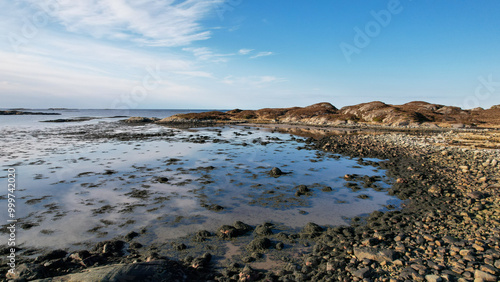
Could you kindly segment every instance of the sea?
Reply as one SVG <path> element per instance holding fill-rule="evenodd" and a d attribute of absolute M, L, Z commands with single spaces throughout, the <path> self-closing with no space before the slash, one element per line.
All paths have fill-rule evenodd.
<path fill-rule="evenodd" d="M 55 115 L 0 115 L 0 129 L 5 127 L 16 128 L 14 127 L 31 128 L 36 128 L 61 127 L 68 126 L 68 123 L 61 123 L 43 122 L 45 121 L 59 119 L 71 119 L 88 117 L 95 118 L 91 120 L 79 123 L 80 124 L 93 124 L 101 122 L 110 122 L 132 117 L 148 117 L 165 118 L 176 114 L 205 112 L 213 110 L 189 109 L 19 109 L 20 111 L 46 113 Z M 10 109 L 0 109 L 1 110 L 12 110 Z"/>
<path fill-rule="evenodd" d="M 240 125 L 182 129 L 154 124 L 130 125 L 118 121 L 134 116 L 163 118 L 176 114 L 209 111 L 205 110 L 170 110 L 30 109 L 24 111 L 57 113 L 61 115 L 32 115 L 0 116 L 0 164 L 0 181 L 3 191 L 0 195 L 1 236 L 8 236 L 8 220 L 17 220 L 16 239 L 21 246 L 52 249 L 61 248 L 77 250 L 101 241 L 119 237 L 134 231 L 142 235 L 134 240 L 144 245 L 161 244 L 203 230 L 216 231 L 219 226 L 241 221 L 254 226 L 265 223 L 273 223 L 277 231 L 299 229 L 310 221 L 323 226 L 344 225 L 359 217 L 375 211 L 398 208 L 400 200 L 386 193 L 394 181 L 376 164 L 384 160 L 351 158 L 331 152 L 326 152 L 305 148 L 305 138 L 269 128 Z M 88 121 L 70 122 L 43 122 L 48 120 L 83 118 L 94 118 Z M 277 178 L 268 173 L 276 166 L 284 173 Z M 8 181 L 15 181 L 16 189 L 8 192 Z M 13 204 L 14 215 L 8 213 L 9 203 Z M 9 201 L 9 192 L 16 197 Z M 8 175 L 14 171 L 15 180 Z"/>

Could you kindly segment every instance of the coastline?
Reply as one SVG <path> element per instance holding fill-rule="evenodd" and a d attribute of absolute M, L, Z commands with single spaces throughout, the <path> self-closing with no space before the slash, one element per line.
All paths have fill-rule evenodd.
<path fill-rule="evenodd" d="M 244 281 L 277 281 L 281 279 L 290 279 L 294 281 L 328 281 L 332 276 L 336 280 L 351 281 L 368 278 L 380 281 L 387 279 L 422 281 L 441 278 L 449 281 L 482 277 L 497 279 L 500 260 L 499 224 L 500 208 L 498 203 L 500 178 L 498 174 L 500 155 L 499 150 L 470 148 L 453 141 L 457 131 L 439 132 L 418 132 L 414 134 L 391 132 L 354 131 L 349 134 L 329 133 L 320 128 L 327 137 L 305 140 L 307 149 L 330 151 L 357 158 L 376 158 L 386 160 L 379 165 L 398 181 L 390 188 L 390 193 L 406 201 L 403 209 L 384 212 L 375 211 L 366 217 L 355 217 L 347 227 L 324 228 L 316 225 L 306 225 L 301 232 L 287 234 L 280 232 L 263 233 L 249 242 L 250 228 L 254 234 L 261 226 L 251 227 L 236 238 L 230 238 L 230 242 L 246 242 L 250 257 L 243 257 L 224 268 L 211 269 L 209 255 L 176 262 L 141 248 L 136 257 L 125 256 L 120 249 L 127 245 L 131 249 L 131 239 L 122 238 L 98 244 L 88 257 L 84 258 L 74 254 L 46 255 L 34 260 L 27 260 L 25 269 L 39 269 L 38 276 L 50 274 L 54 276 L 87 269 L 88 274 L 71 274 L 67 277 L 82 275 L 109 275 L 110 271 L 118 275 L 133 275 L 161 269 L 165 274 L 182 273 L 191 281 L 225 281 L 229 279 Z M 224 243 L 226 239 L 220 229 L 203 234 L 194 234 L 190 237 Z M 283 258 L 272 271 L 259 271 L 255 265 L 270 259 L 272 253 L 275 259 L 282 253 Z M 319 129 L 311 126 L 280 125 L 276 130 Z M 286 254 L 298 250 L 300 245 L 307 250 L 299 257 L 293 257 Z M 59 281 L 64 278 L 48 278 L 40 281 Z M 490 131 L 476 130 L 472 134 L 490 133 Z M 89 258 L 100 262 L 93 267 Z M 177 251 L 182 251 L 181 242 Z M 80 258 L 80 264 L 75 264 Z"/>

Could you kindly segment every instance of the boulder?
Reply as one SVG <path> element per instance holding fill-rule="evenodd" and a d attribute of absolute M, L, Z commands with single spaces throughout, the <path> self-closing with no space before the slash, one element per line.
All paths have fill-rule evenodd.
<path fill-rule="evenodd" d="M 38 282 L 75 281 L 185 281 L 184 273 L 175 268 L 171 267 L 169 263 L 160 260 L 160 261 L 145 262 L 132 264 L 117 264 L 87 269 L 84 272 L 71 274 L 48 279 L 34 280 Z"/>
<path fill-rule="evenodd" d="M 256 238 L 247 245 L 247 250 L 249 250 L 251 252 L 261 252 L 266 250 L 270 248 L 271 246 L 271 241 L 267 238 Z"/>
<path fill-rule="evenodd" d="M 269 175 L 273 177 L 278 177 L 284 174 L 279 168 L 275 167 L 274 167 L 270 170 Z"/>
<path fill-rule="evenodd" d="M 393 251 L 388 249 L 378 249 L 366 247 L 362 247 L 360 248 L 354 248 L 354 254 L 357 258 L 359 260 L 367 259 L 372 260 L 379 262 L 393 262 L 396 258 L 396 252 Z"/>
<path fill-rule="evenodd" d="M 47 273 L 46 268 L 38 264 L 26 263 L 17 266 L 14 273 L 9 272 L 6 274 L 6 278 L 9 279 L 21 281 L 25 281 L 25 280 L 29 281 L 46 277 Z"/>

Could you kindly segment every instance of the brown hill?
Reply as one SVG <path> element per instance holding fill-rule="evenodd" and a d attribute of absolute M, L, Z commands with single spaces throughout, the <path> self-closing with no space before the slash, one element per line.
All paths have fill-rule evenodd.
<path fill-rule="evenodd" d="M 464 110 L 458 107 L 433 104 L 421 101 L 415 101 L 400 105 L 392 105 L 377 101 L 344 107 L 339 109 L 327 102 L 319 103 L 305 107 L 277 108 L 267 108 L 256 110 L 243 110 L 237 109 L 225 112 L 215 111 L 200 113 L 181 114 L 172 116 L 159 121 L 161 123 L 190 121 L 239 122 L 274 123 L 306 124 L 315 125 L 336 125 L 348 123 L 358 123 L 377 124 L 395 126 L 427 126 L 433 124 L 446 127 L 481 126 L 500 127 L 500 106 L 494 106 L 487 110 L 480 108 L 469 110 Z"/>

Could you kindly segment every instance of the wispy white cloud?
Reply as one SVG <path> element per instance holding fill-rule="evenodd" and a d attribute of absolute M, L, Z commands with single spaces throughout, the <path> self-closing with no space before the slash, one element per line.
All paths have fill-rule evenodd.
<path fill-rule="evenodd" d="M 216 62 L 227 62 L 229 56 L 235 55 L 231 53 L 227 54 L 222 54 L 214 53 L 210 48 L 204 47 L 200 47 L 196 48 L 192 47 L 188 47 L 181 50 L 192 53 L 197 59 L 203 61 Z"/>
<path fill-rule="evenodd" d="M 208 78 L 214 78 L 214 77 L 211 73 L 203 71 L 174 71 L 173 73 L 182 75 L 190 77 Z"/>
<path fill-rule="evenodd" d="M 97 38 L 127 40 L 150 46 L 185 46 L 194 41 L 209 39 L 211 35 L 199 22 L 213 12 L 214 5 L 223 2 L 223 0 L 186 0 L 182 1 L 172 0 L 141 0 L 137 1 L 129 0 L 59 0 L 54 2 L 50 14 L 54 18 L 69 31 L 84 34 L 89 34 Z M 39 0 L 23 0 L 35 6 L 41 5 Z"/>
<path fill-rule="evenodd" d="M 258 87 L 258 88 L 273 84 L 274 83 L 284 82 L 287 80 L 286 79 L 273 76 L 254 76 L 240 77 L 236 77 L 231 75 L 224 77 L 221 81 L 222 83 L 230 85 L 245 85 L 249 86 Z"/>
<path fill-rule="evenodd" d="M 216 48 L 186 46 L 197 40 L 210 37 L 204 31 L 213 30 L 198 23 L 209 13 L 209 3 L 217 0 L 202 1 L 198 0 L 80 0 L 71 2 L 67 0 L 21 0 L 14 2 L 0 2 L 0 29 L 11 32 L 23 40 L 19 48 L 13 48 L 7 37 L 8 32 L 0 33 L 0 93 L 8 93 L 1 103 L 9 107 L 71 107 L 112 108 L 118 98 L 121 102 L 131 100 L 133 90 L 144 85 L 156 86 L 147 88 L 147 97 L 143 100 L 134 100 L 131 107 L 145 108 L 164 107 L 223 107 L 230 104 L 237 105 L 241 93 L 261 93 L 264 97 L 277 90 L 284 79 L 274 76 L 245 76 L 245 71 L 235 71 L 229 63 L 231 58 L 249 58 L 253 55 L 260 57 L 268 54 L 247 48 L 237 49 L 224 53 Z M 39 3 L 60 3 L 52 7 L 47 21 L 42 24 L 33 22 L 34 15 L 41 11 Z M 33 33 L 28 36 L 22 31 L 26 26 L 25 20 L 35 23 Z M 160 77 L 159 81 L 154 80 L 145 78 L 150 77 L 151 71 Z M 179 46 L 182 48 L 158 48 L 154 46 Z M 229 73 L 240 73 L 236 76 L 224 76 Z M 162 13 L 167 10 L 173 15 Z"/>
<path fill-rule="evenodd" d="M 250 59 L 254 59 L 260 57 L 269 56 L 275 54 L 272 52 L 266 51 L 268 52 L 260 52 L 255 55 L 251 57 L 250 58 Z"/>
<path fill-rule="evenodd" d="M 246 55 L 252 52 L 254 49 L 241 49 L 237 52 L 242 55 Z"/>

